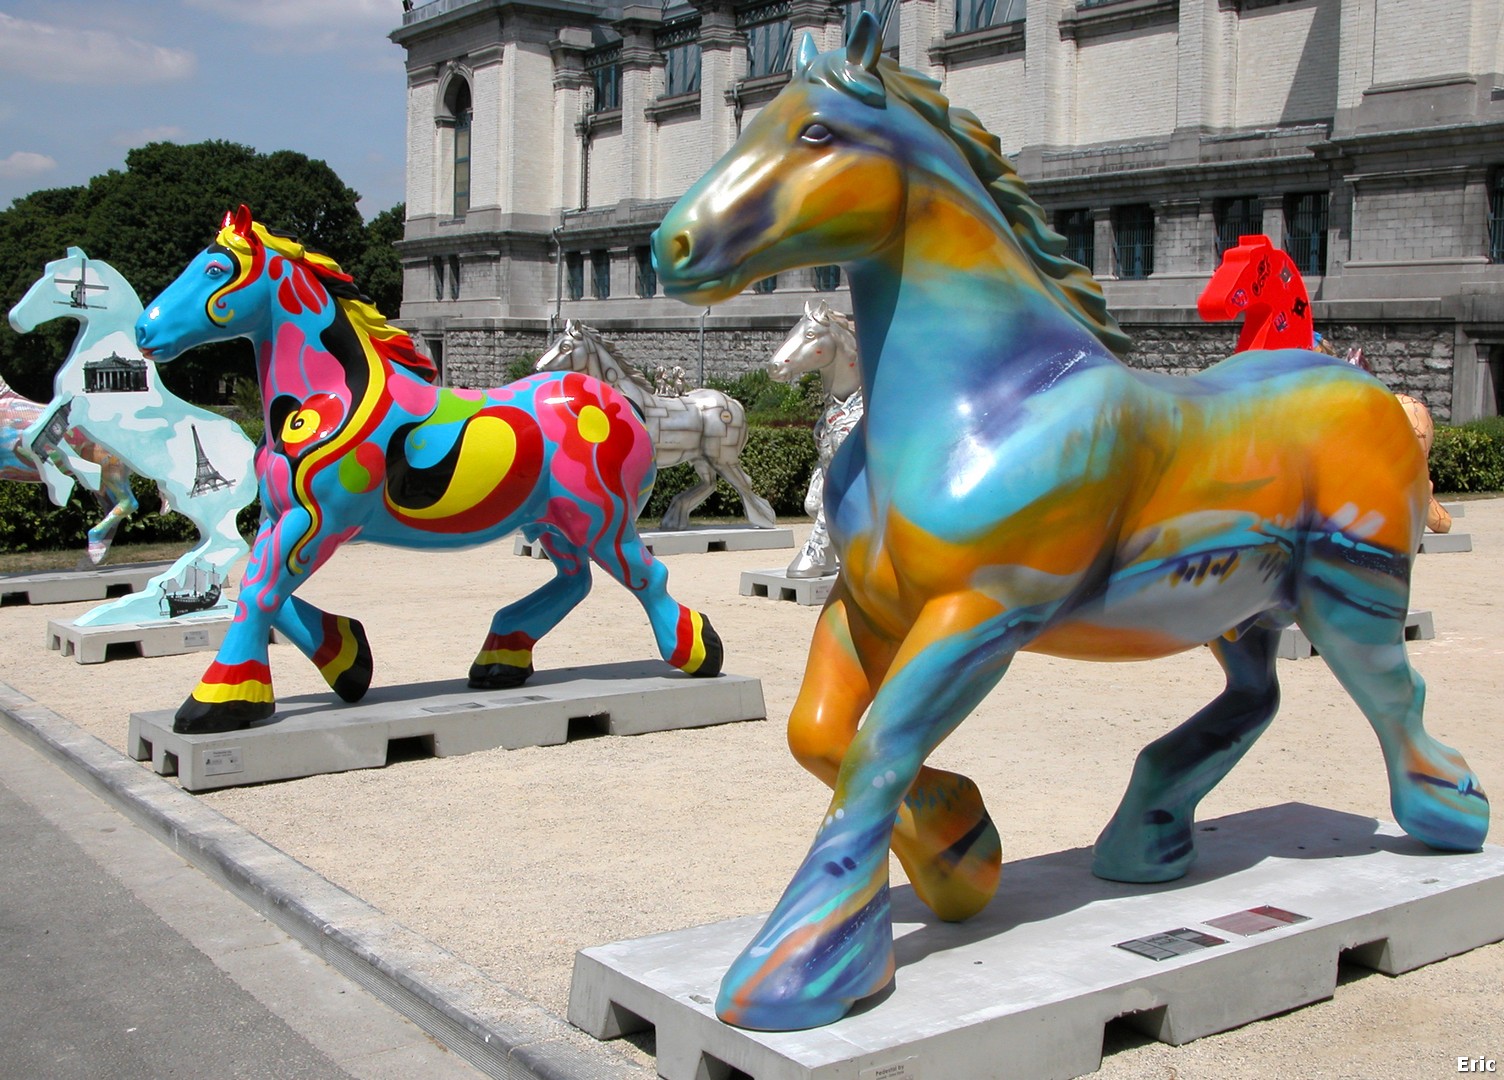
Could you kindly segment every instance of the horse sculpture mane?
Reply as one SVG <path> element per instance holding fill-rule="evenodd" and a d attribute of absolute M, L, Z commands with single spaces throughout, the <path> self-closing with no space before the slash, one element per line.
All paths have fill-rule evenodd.
<path fill-rule="evenodd" d="M 390 324 L 333 257 L 303 243 L 294 235 L 270 228 L 252 219 L 248 208 L 242 205 L 238 211 L 227 214 L 215 242 L 257 260 L 267 249 L 309 271 L 324 288 L 358 336 L 369 340 L 379 356 L 431 383 L 438 380 L 438 371 L 432 360 L 418 350 L 408 334 Z M 229 284 L 215 299 L 222 300 L 256 277 L 254 271 Z M 295 294 L 294 279 L 289 279 L 283 286 Z M 305 304 L 308 297 L 300 297 Z"/>
<path fill-rule="evenodd" d="M 657 396 L 654 386 L 640 370 L 622 357 L 607 340 L 600 336 L 593 328 L 583 324 L 575 323 L 575 328 L 584 342 L 595 350 L 626 379 L 649 396 Z M 611 369 L 604 361 L 601 366 L 603 375 Z"/>
<path fill-rule="evenodd" d="M 849 61 L 840 50 L 814 56 L 796 76 L 849 93 L 880 108 L 887 93 L 907 104 L 952 141 L 962 154 L 1008 224 L 1015 240 L 1035 265 L 1047 290 L 1114 354 L 1127 350 L 1131 343 L 1108 310 L 1102 290 L 1091 271 L 1065 256 L 1066 239 L 1049 226 L 1043 211 L 1001 149 L 1001 142 L 971 111 L 951 105 L 935 79 L 900 65 L 885 55 L 878 59 L 874 72 Z"/>

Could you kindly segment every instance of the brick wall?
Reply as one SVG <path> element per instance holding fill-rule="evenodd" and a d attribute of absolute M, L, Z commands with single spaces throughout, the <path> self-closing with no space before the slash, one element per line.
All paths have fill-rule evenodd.
<path fill-rule="evenodd" d="M 1166 30 L 1105 37 L 1084 42 L 1078 52 L 1075 130 L 1077 143 L 1125 142 L 1140 138 L 1169 135 L 1175 128 L 1177 33 L 1173 27 Z"/>
<path fill-rule="evenodd" d="M 708 168 L 711 163 L 703 133 L 703 127 L 697 113 L 662 120 L 657 134 L 658 154 L 658 174 L 655 182 L 654 193 L 657 197 L 676 198 L 690 187 Z"/>
<path fill-rule="evenodd" d="M 1422 6 L 1400 0 L 1377 0 L 1375 12 L 1373 83 L 1383 84 L 1451 74 L 1466 70 L 1470 59 L 1466 51 L 1473 38 L 1472 26 L 1473 10 L 1479 0 L 1427 0 Z M 1494 4 L 1498 0 L 1483 0 Z"/>
<path fill-rule="evenodd" d="M 1247 10 L 1238 21 L 1237 54 L 1236 121 L 1239 125 L 1255 127 L 1330 117 L 1335 112 L 1338 68 L 1334 61 L 1340 47 L 1340 6 L 1325 0 L 1307 0 L 1293 5 Z"/>
<path fill-rule="evenodd" d="M 979 62 L 957 66 L 947 71 L 944 90 L 951 101 L 976 113 L 988 130 L 1000 138 L 1005 153 L 1015 153 L 1023 146 L 1027 133 L 1029 98 L 1027 93 L 1024 53 L 1016 53 Z"/>
<path fill-rule="evenodd" d="M 1361 227 L 1354 230 L 1351 260 L 1392 261 L 1454 257 L 1473 254 L 1478 246 L 1476 236 L 1464 236 L 1466 193 L 1459 178 L 1414 176 L 1358 185 L 1355 216 Z"/>

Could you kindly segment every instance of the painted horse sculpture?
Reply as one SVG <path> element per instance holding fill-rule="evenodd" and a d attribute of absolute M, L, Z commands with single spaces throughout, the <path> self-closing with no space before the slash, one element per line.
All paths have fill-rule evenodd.
<path fill-rule="evenodd" d="M 1312 349 L 1314 336 L 1312 314 L 1306 286 L 1290 255 L 1272 244 L 1267 236 L 1256 234 L 1241 237 L 1238 246 L 1226 250 L 1219 265 L 1198 299 L 1198 312 L 1206 321 L 1222 321 L 1245 317 L 1235 351 L 1287 348 Z"/>
<path fill-rule="evenodd" d="M 154 365 L 137 351 L 133 327 L 143 308 L 132 286 L 108 263 L 90 258 L 73 246 L 63 258 L 49 262 L 43 275 L 9 313 L 15 329 L 26 333 L 43 322 L 66 315 L 81 323 L 72 349 L 54 379 L 54 399 L 23 437 L 31 447 L 52 438 L 51 430 L 60 420 L 106 447 L 134 471 L 156 482 L 165 507 L 184 513 L 198 529 L 200 541 L 137 592 L 103 603 L 73 621 L 78 625 L 112 625 L 161 619 L 165 597 L 189 591 L 196 580 L 212 583 L 206 603 L 196 606 L 195 614 L 229 614 L 231 605 L 220 589 L 234 563 L 249 550 L 237 527 L 237 514 L 255 498 L 254 446 L 236 422 L 178 398 L 162 382 Z"/>
<path fill-rule="evenodd" d="M 87 531 L 87 556 L 89 563 L 97 565 L 105 558 L 119 524 L 139 507 L 129 482 L 130 472 L 121 460 L 74 428 L 66 429 L 61 444 L 54 446 L 41 439 L 35 447 L 27 443 L 24 436 L 48 410 L 46 406 L 21 395 L 0 378 L 0 480 L 46 485 L 51 499 L 58 505 L 65 505 L 73 488 L 72 476 L 77 476 L 95 496 L 105 516 Z M 44 464 L 37 464 L 39 454 Z"/>
<path fill-rule="evenodd" d="M 836 573 L 840 562 L 831 543 L 824 510 L 825 475 L 837 449 L 861 419 L 863 408 L 854 326 L 848 317 L 832 309 L 825 300 L 805 304 L 805 313 L 769 361 L 768 370 L 775 380 L 792 383 L 808 372 L 818 372 L 826 403 L 814 430 L 818 458 L 806 495 L 804 509 L 815 519 L 810 535 L 785 570 L 788 578 L 815 578 Z"/>
<path fill-rule="evenodd" d="M 689 462 L 700 482 L 676 495 L 665 510 L 660 526 L 664 530 L 688 529 L 692 511 L 714 491 L 716 474 L 725 479 L 739 495 L 748 522 L 758 528 L 774 528 L 777 520 L 771 505 L 756 493 L 739 460 L 749 434 L 742 403 L 719 390 L 700 388 L 673 395 L 659 394 L 642 373 L 622 359 L 592 327 L 568 319 L 563 336 L 535 363 L 535 371 L 577 371 L 608 383 L 631 401 L 643 418 L 653 444 L 658 469 Z"/>
<path fill-rule="evenodd" d="M 245 335 L 255 344 L 267 435 L 256 460 L 264 515 L 239 592 L 234 621 L 215 660 L 176 716 L 175 731 L 229 731 L 273 715 L 275 706 L 268 660 L 268 630 L 274 627 L 311 659 L 340 698 L 357 701 L 370 686 L 373 659 L 361 624 L 320 610 L 292 594 L 343 543 L 355 537 L 419 549 L 469 547 L 521 529 L 546 550 L 557 571 L 551 582 L 497 612 L 469 673 L 472 687 L 519 686 L 532 672 L 532 646 L 582 600 L 591 586 L 587 556 L 633 592 L 646 611 L 662 656 L 690 675 L 713 676 L 721 669 L 722 645 L 707 619 L 671 599 L 666 568 L 644 549 L 632 524 L 655 476 L 651 443 L 628 400 L 604 384 L 580 374 L 536 375 L 494 390 L 449 390 L 434 386 L 435 368 L 405 334 L 388 324 L 334 261 L 256 223 L 243 205 L 135 326 L 139 345 L 147 355 L 164 362 L 197 344 Z"/>
<path fill-rule="evenodd" d="M 665 290 L 695 305 L 723 301 L 762 276 L 839 261 L 850 279 L 867 413 L 831 462 L 825 504 L 842 571 L 817 625 L 788 733 L 794 755 L 835 791 L 809 853 L 765 924 L 724 976 L 716 1008 L 722 1019 L 748 1028 L 797 1029 L 832 1022 L 894 978 L 887 850 L 898 854 L 918 896 L 943 919 L 965 919 L 987 904 L 999 881 L 1000 837 L 971 779 L 925 765 L 925 759 L 999 681 L 1020 649 L 1094 660 L 1149 659 L 1208 644 L 1227 675 L 1227 688 L 1192 718 L 1142 751 L 1120 806 L 1096 843 L 1093 870 L 1105 878 L 1138 882 L 1173 880 L 1192 864 L 1194 809 L 1272 720 L 1278 701 L 1274 651 L 1281 626 L 1298 622 L 1379 734 L 1398 823 L 1433 848 L 1475 851 L 1488 831 L 1488 802 L 1466 762 L 1422 729 L 1423 683 L 1408 663 L 1403 638 L 1412 559 L 1423 518 L 1427 481 L 1418 445 L 1391 393 L 1354 368 L 1307 351 L 1247 352 L 1187 378 L 1133 371 L 1113 355 L 1124 344 L 1089 273 L 1062 257 L 1064 245 L 974 115 L 950 106 L 934 81 L 883 58 L 876 23 L 863 14 L 846 48 L 820 55 L 806 36 L 787 87 L 750 122 L 737 144 L 668 212 L 651 243 Z"/>

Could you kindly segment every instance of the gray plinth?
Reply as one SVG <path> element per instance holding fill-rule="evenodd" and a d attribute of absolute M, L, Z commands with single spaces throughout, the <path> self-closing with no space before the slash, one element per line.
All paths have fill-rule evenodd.
<path fill-rule="evenodd" d="M 47 647 L 82 664 L 102 663 L 111 657 L 111 647 L 115 646 L 114 656 L 130 655 L 154 657 L 217 649 L 224 640 L 231 622 L 229 614 L 199 617 L 186 616 L 175 619 L 150 622 L 78 626 L 72 621 L 49 620 L 46 637 Z"/>
<path fill-rule="evenodd" d="M 1308 638 L 1298 626 L 1291 625 L 1282 630 L 1278 645 L 1277 657 L 1285 659 L 1306 659 L 1318 654 Z M 1433 615 L 1430 611 L 1411 609 L 1406 615 L 1405 640 L 1432 640 L 1435 636 Z"/>
<path fill-rule="evenodd" d="M 742 572 L 740 580 L 740 595 L 764 597 L 782 601 L 792 601 L 802 605 L 810 606 L 823 604 L 834 586 L 836 574 L 812 578 L 789 578 L 784 567 L 764 570 Z"/>
<path fill-rule="evenodd" d="M 1428 531 L 1424 533 L 1418 549 L 1418 554 L 1431 554 L 1468 552 L 1472 550 L 1471 535 L 1464 533 L 1436 533 Z"/>
<path fill-rule="evenodd" d="M 584 950 L 576 956 L 569 1021 L 602 1039 L 655 1025 L 659 1075 L 669 1080 L 725 1077 L 733 1067 L 756 1080 L 985 1080 L 1005 1074 L 1014 1080 L 1075 1078 L 1100 1068 L 1103 1025 L 1119 1017 L 1159 1041 L 1176 1045 L 1333 996 L 1340 958 L 1393 975 L 1504 938 L 1504 849 L 1490 846 L 1478 854 L 1441 855 L 1376 820 L 1299 804 L 1289 804 L 1204 822 L 1197 832 L 1199 859 L 1188 878 L 1163 886 L 1130 886 L 1092 878 L 1089 849 L 1075 849 L 1007 865 L 999 897 L 979 916 L 960 924 L 939 923 L 904 886 L 894 891 L 898 970 L 894 988 L 833 1025 L 803 1032 L 765 1033 L 734 1029 L 716 1020 L 712 1007 L 721 973 L 763 921 L 753 917 Z M 1155 961 L 1117 944 L 1182 930 L 1216 936 L 1222 943 Z M 1308 918 L 1246 936 L 1207 923 L 1267 905 Z"/>
<path fill-rule="evenodd" d="M 79 570 L 0 574 L 0 600 L 6 603 L 46 604 L 110 599 L 139 591 L 156 575 L 168 569 L 172 564 L 164 562 L 149 564 L 127 564 Z"/>
<path fill-rule="evenodd" d="M 386 765 L 390 741 L 397 739 L 435 757 L 455 756 L 487 749 L 562 744 L 572 737 L 599 734 L 626 735 L 763 718 L 766 712 L 759 679 L 734 674 L 696 680 L 658 660 L 537 672 L 524 687 L 506 690 L 472 690 L 461 680 L 373 688 L 359 704 L 344 704 L 330 693 L 279 700 L 275 717 L 238 732 L 183 736 L 172 731 L 173 711 L 132 713 L 126 746 L 136 760 L 150 760 L 156 773 L 178 776 L 184 789 L 195 791 Z"/>
<path fill-rule="evenodd" d="M 785 527 L 772 528 L 704 526 L 672 531 L 645 531 L 640 534 L 642 541 L 655 556 L 691 553 L 794 548 L 793 530 Z M 514 540 L 514 554 L 539 559 L 547 557 L 541 544 L 527 541 L 520 533 Z"/>

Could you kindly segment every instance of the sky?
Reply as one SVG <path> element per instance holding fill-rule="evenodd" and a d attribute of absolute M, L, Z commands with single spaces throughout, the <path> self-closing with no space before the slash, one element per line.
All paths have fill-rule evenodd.
<path fill-rule="evenodd" d="M 0 209 L 34 190 L 86 184 L 92 176 L 123 167 L 128 149 L 158 140 L 187 144 L 215 138 L 245 144 L 265 153 L 287 148 L 327 162 L 361 197 L 360 209 L 367 219 L 404 199 L 405 137 L 405 52 L 386 37 L 402 20 L 400 0 L 0 0 Z"/>

